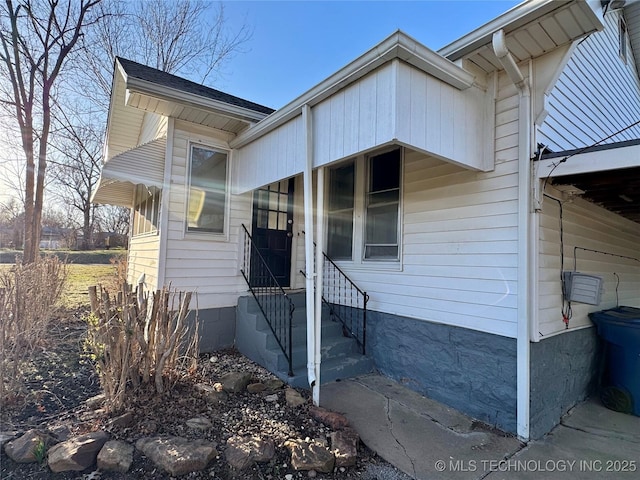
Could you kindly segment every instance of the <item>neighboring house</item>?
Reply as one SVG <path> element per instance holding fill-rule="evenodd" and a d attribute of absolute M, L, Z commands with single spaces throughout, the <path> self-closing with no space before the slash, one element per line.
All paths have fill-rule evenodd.
<path fill-rule="evenodd" d="M 587 396 L 597 386 L 602 348 L 587 313 L 621 304 L 640 307 L 640 87 L 635 52 L 640 50 L 640 2 L 527 1 L 435 53 L 399 31 L 277 112 L 120 58 L 116 62 L 108 125 L 106 161 L 94 200 L 133 208 L 129 256 L 130 280 L 135 281 L 143 274 L 148 289 L 172 283 L 173 288 L 196 291 L 204 337 L 209 349 L 232 344 L 276 370 L 288 367 L 259 351 L 247 333 L 259 323 L 248 299 L 247 280 L 263 301 L 276 296 L 259 259 L 261 255 L 286 292 L 305 289 L 307 303 L 314 303 L 314 273 L 326 274 L 317 287 L 335 308 L 359 291 L 332 282 L 338 266 L 368 297 L 365 333 L 361 302 L 343 307 L 358 318 L 355 334 L 372 367 L 422 393 L 526 439 L 539 437 L 550 430 L 570 407 Z M 301 354 L 310 379 L 320 374 L 318 340 L 322 328 L 322 360 L 338 343 L 325 343 L 331 331 L 317 307 L 307 309 L 308 324 L 314 326 L 288 358 Z M 564 302 L 561 275 L 574 269 L 602 277 L 605 290 L 599 305 Z M 279 313 L 272 318 L 273 334 L 263 328 L 257 331 L 273 349 L 295 343 L 296 333 L 281 327 Z M 334 260 L 315 272 L 313 241 Z M 264 304 L 267 317 L 282 309 Z M 339 375 L 322 371 L 321 380 Z M 242 226 L 251 232 L 255 248 Z"/>

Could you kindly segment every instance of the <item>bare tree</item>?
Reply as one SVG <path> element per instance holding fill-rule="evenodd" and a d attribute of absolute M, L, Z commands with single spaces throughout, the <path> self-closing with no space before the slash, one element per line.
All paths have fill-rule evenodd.
<path fill-rule="evenodd" d="M 97 19 L 89 13 L 101 0 L 19 0 L 16 6 L 12 0 L 6 0 L 0 12 L 0 73 L 9 80 L 9 85 L 3 85 L 0 94 L 2 104 L 14 110 L 16 120 L 19 124 L 22 147 L 26 159 L 25 198 L 25 216 L 24 263 L 33 263 L 38 255 L 49 138 L 51 128 L 52 98 L 56 94 L 55 85 L 69 55 L 75 47 L 84 29 Z"/>
<path fill-rule="evenodd" d="M 87 125 L 77 125 L 79 119 L 72 120 L 61 110 L 59 117 L 62 128 L 57 134 L 55 141 L 51 144 L 53 149 L 59 154 L 60 161 L 55 163 L 56 168 L 52 170 L 55 184 L 59 187 L 54 190 L 63 203 L 71 207 L 81 218 L 82 240 L 79 247 L 83 250 L 93 248 L 93 237 L 96 220 L 96 212 L 99 206 L 91 203 L 91 197 L 99 180 L 102 155 L 102 139 L 99 131 L 94 128 L 92 122 Z"/>
<path fill-rule="evenodd" d="M 221 74 L 225 62 L 232 58 L 252 36 L 252 29 L 245 23 L 232 32 L 229 27 L 224 5 L 198 0 L 167 1 L 163 0 L 148 0 L 132 4 L 117 0 L 106 0 L 100 7 L 104 19 L 91 33 L 83 38 L 88 63 L 91 69 L 93 86 L 102 91 L 102 102 L 108 102 L 112 80 L 114 57 L 122 56 L 169 73 L 181 75 L 204 84 L 213 81 Z"/>
<path fill-rule="evenodd" d="M 77 153 L 59 160 L 69 166 L 59 168 L 66 184 L 66 197 L 73 196 L 77 203 L 83 205 L 85 238 L 88 230 L 95 222 L 87 219 L 86 211 L 100 220 L 99 224 L 103 231 L 127 235 L 129 223 L 129 211 L 121 207 L 95 206 L 90 210 L 86 198 L 90 199 L 96 179 L 94 167 L 103 161 L 99 158 L 102 150 L 94 149 L 95 155 L 81 154 L 90 135 L 93 140 L 103 135 L 112 83 L 114 59 L 119 55 L 170 73 L 179 74 L 203 83 L 220 74 L 223 66 L 251 37 L 251 30 L 245 23 L 232 32 L 228 27 L 224 6 L 201 0 L 184 0 L 180 1 L 150 0 L 132 3 L 119 0 L 104 0 L 97 8 L 101 20 L 81 39 L 84 55 L 78 57 L 74 63 L 78 79 L 77 86 L 82 91 L 75 97 L 88 99 L 102 109 L 97 113 L 92 112 L 89 120 L 82 120 L 80 112 L 59 121 L 65 132 L 75 131 L 74 135 L 66 135 L 66 148 Z M 86 105 L 78 105 L 73 108 L 74 112 L 87 111 Z M 82 128 L 71 125 L 72 121 L 85 124 Z M 79 184 L 89 196 L 79 194 Z M 86 161 L 87 165 L 81 167 L 77 161 Z M 77 147 L 69 147 L 75 140 Z M 74 180 L 69 182 L 72 171 Z M 79 176 L 85 177 L 81 182 Z"/>

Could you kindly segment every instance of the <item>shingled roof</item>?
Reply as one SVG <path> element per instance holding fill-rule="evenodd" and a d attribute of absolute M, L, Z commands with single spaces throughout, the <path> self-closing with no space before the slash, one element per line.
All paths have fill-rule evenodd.
<path fill-rule="evenodd" d="M 275 111 L 270 108 L 223 92 L 188 80 L 141 64 L 121 57 L 116 58 L 128 76 L 185 92 L 248 109 L 261 113 L 270 114 Z"/>

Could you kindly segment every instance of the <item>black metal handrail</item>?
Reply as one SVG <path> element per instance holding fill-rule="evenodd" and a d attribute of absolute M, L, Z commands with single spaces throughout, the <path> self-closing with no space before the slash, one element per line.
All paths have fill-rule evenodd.
<path fill-rule="evenodd" d="M 328 306 L 330 315 L 342 324 L 345 335 L 353 337 L 356 341 L 362 354 L 366 354 L 367 304 L 370 296 L 355 284 L 341 268 L 323 251 L 323 288 L 322 301 Z M 301 270 L 302 276 L 306 273 Z M 314 249 L 318 246 L 314 243 Z"/>
<path fill-rule="evenodd" d="M 243 263 L 241 271 L 248 286 L 288 363 L 288 375 L 293 377 L 292 358 L 292 322 L 295 306 L 290 298 L 278 282 L 256 245 L 245 225 L 241 224 L 245 234 L 243 253 Z"/>

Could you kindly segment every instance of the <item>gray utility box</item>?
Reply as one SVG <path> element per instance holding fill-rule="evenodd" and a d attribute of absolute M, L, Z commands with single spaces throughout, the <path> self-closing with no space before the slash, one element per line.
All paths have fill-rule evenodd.
<path fill-rule="evenodd" d="M 595 305 L 600 305 L 603 287 L 603 280 L 601 276 L 580 273 L 575 271 L 564 271 L 563 276 L 566 300 L 569 301 Z"/>

